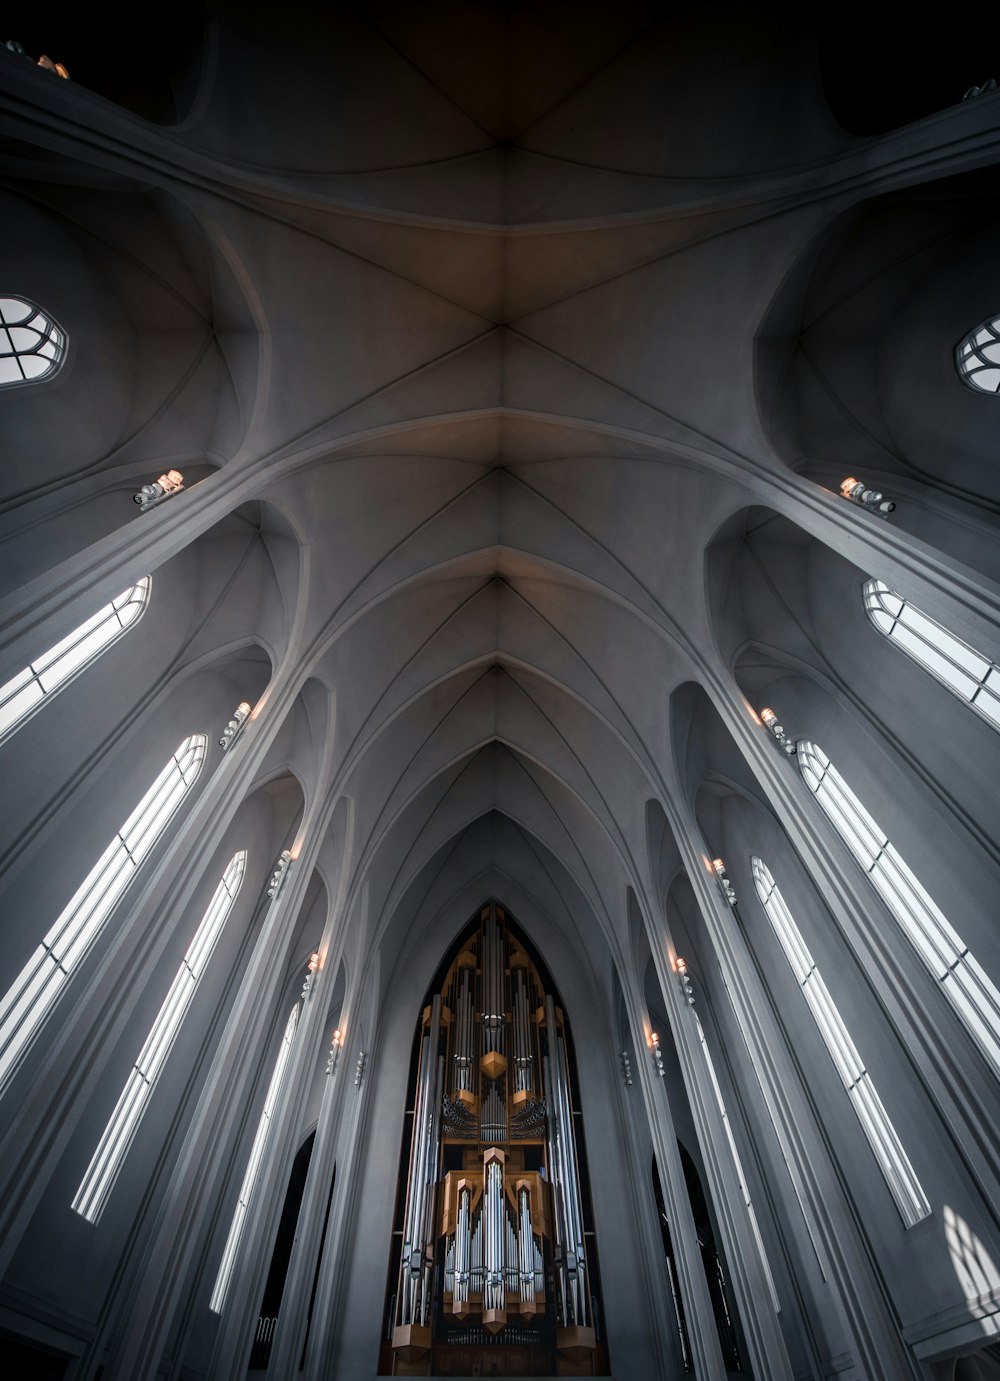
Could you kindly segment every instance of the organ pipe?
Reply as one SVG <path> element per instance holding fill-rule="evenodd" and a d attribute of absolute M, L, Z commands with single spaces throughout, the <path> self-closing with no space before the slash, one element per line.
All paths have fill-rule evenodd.
<path fill-rule="evenodd" d="M 471 1258 L 470 1191 L 465 1187 L 459 1194 L 459 1211 L 454 1250 L 454 1277 L 453 1296 L 456 1306 L 467 1303 L 469 1296 Z"/>
<path fill-rule="evenodd" d="M 429 1375 L 451 1370 L 433 1361 L 437 1347 L 456 1343 L 472 1349 L 489 1342 L 490 1374 L 592 1374 L 606 1370 L 607 1357 L 596 1342 L 565 1023 L 552 991 L 508 925 L 503 909 L 493 903 L 484 907 L 422 1015 L 403 1215 L 388 1354 L 392 1374 Z"/>

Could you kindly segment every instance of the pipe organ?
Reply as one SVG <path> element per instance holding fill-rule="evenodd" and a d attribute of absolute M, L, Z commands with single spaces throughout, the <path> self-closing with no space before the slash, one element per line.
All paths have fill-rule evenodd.
<path fill-rule="evenodd" d="M 502 907 L 486 905 L 462 941 L 421 1016 L 410 1137 L 404 1142 L 405 1196 L 397 1227 L 382 1373 L 397 1375 L 593 1375 L 606 1369 L 606 1350 L 599 1341 L 592 1241 L 588 1242 L 577 1114 L 574 1110 L 566 1022 L 551 987 L 514 932 Z"/>

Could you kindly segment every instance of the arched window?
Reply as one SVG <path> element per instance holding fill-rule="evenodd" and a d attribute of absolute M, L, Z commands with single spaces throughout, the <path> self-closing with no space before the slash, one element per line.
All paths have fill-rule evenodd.
<path fill-rule="evenodd" d="M 0 386 L 40 381 L 54 374 L 64 358 L 66 337 L 52 318 L 24 298 L 0 296 Z"/>
<path fill-rule="evenodd" d="M 976 709 L 996 728 L 1000 728 L 1000 668 L 892 590 L 882 580 L 870 579 L 862 586 L 866 613 L 875 627 L 958 696 Z"/>
<path fill-rule="evenodd" d="M 799 741 L 797 758 L 804 780 L 865 871 L 924 963 L 942 986 L 944 992 L 994 1068 L 1000 1075 L 1000 992 L 879 827 L 821 749 L 809 741 Z"/>
<path fill-rule="evenodd" d="M 1000 393 L 1000 317 L 995 317 L 979 325 L 965 337 L 956 348 L 955 357 L 957 370 L 962 381 L 970 388 L 992 394 Z"/>
<path fill-rule="evenodd" d="M 10 736 L 53 695 L 105 651 L 137 621 L 147 607 L 151 586 L 151 576 L 145 576 L 116 598 L 0 688 L 0 742 Z"/>
<path fill-rule="evenodd" d="M 236 1208 L 211 1296 L 209 1307 L 212 1312 L 222 1313 L 239 1248 L 246 1216 L 252 1197 L 267 1139 L 271 1120 L 280 1090 L 299 1016 L 299 1003 L 295 1004 L 289 1016 L 265 1099 L 264 1105 L 254 1138 L 248 1163 L 240 1191 Z"/>
<path fill-rule="evenodd" d="M 71 1206 L 87 1220 L 96 1222 L 106 1202 L 163 1067 L 234 903 L 245 873 L 247 853 L 241 849 L 232 858 L 197 929 L 146 1040 L 137 1058 Z"/>
<path fill-rule="evenodd" d="M 200 772 L 207 746 L 207 736 L 197 733 L 182 742 L 82 883 L 0 1002 L 0 1090 L 1 1094 L 18 1062 L 64 986 L 81 963 L 134 876 Z"/>
<path fill-rule="evenodd" d="M 760 858 L 753 856 L 752 869 L 756 891 L 800 987 L 903 1219 L 907 1227 L 912 1226 L 930 1213 L 930 1205 L 869 1074 L 836 1005 L 796 924 L 769 870 Z"/>
<path fill-rule="evenodd" d="M 714 1063 L 698 1013 L 694 1012 L 695 1025 L 711 1083 L 726 1135 L 730 1152 L 754 1237 L 766 1277 L 773 1306 L 777 1313 L 781 1307 L 769 1265 L 754 1208 L 747 1186 L 742 1164 L 715 1069 Z"/>

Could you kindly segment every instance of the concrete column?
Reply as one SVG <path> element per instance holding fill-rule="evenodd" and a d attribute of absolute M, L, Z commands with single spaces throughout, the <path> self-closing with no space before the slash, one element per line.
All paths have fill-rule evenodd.
<path fill-rule="evenodd" d="M 824 901 L 878 992 L 932 1098 L 940 1110 L 943 1128 L 952 1136 L 971 1171 L 994 1198 L 1000 1183 L 1000 1150 L 994 1133 L 995 1091 L 991 1077 L 976 1078 L 983 1061 L 970 1035 L 956 1049 L 957 1019 L 939 985 L 934 984 L 923 965 L 805 785 L 794 762 L 777 751 L 765 729 L 755 723 L 732 676 L 714 672 L 707 690 Z"/>
<path fill-rule="evenodd" d="M 267 691 L 266 702 L 236 749 L 225 758 L 165 847 L 158 862 L 137 878 L 121 918 L 116 917 L 114 938 L 97 964 L 73 981 L 62 1001 L 71 1004 L 71 1014 L 51 1040 L 31 1088 L 9 1112 L 0 1139 L 0 1270 L 10 1261 L 77 1122 L 82 1107 L 100 1077 L 100 1050 L 120 1032 L 139 992 L 155 970 L 167 938 L 186 913 L 192 893 L 249 788 L 298 693 L 301 677 L 280 668 Z"/>
<path fill-rule="evenodd" d="M 191 1268 L 200 1224 L 207 1218 L 229 1161 L 233 1136 L 248 1099 L 258 1061 L 247 1059 L 248 1034 L 259 1030 L 261 1013 L 274 1012 L 282 993 L 292 919 L 299 913 L 332 808 L 327 799 L 309 808 L 301 830 L 303 846 L 282 891 L 271 905 L 227 1019 L 212 1071 L 201 1092 L 180 1159 L 175 1164 L 164 1193 L 150 1213 L 151 1231 L 138 1242 L 128 1269 L 120 1274 L 120 1285 L 108 1307 L 98 1347 L 113 1339 L 105 1381 L 133 1381 L 137 1376 L 155 1376 Z M 275 1121 L 280 1125 L 283 1107 L 279 1105 Z"/>
<path fill-rule="evenodd" d="M 676 1258 L 695 1375 L 725 1381 L 727 1374 L 680 1155 L 675 1128 L 665 1088 L 655 1069 L 645 1033 L 648 1018 L 626 990 L 625 998 L 633 1031 L 641 1033 L 643 1049 L 637 1052 L 636 1069 L 646 1106 Z"/>
<path fill-rule="evenodd" d="M 791 1381 L 792 1369 L 772 1297 L 766 1267 L 760 1255 L 717 1104 L 707 1077 L 704 1056 L 692 1016 L 680 992 L 663 923 L 652 923 L 647 916 L 646 928 L 679 1059 L 683 1079 L 705 1165 L 709 1189 L 716 1212 L 755 1378 Z"/>
<path fill-rule="evenodd" d="M 308 1175 L 299 1216 L 299 1222 L 288 1270 L 268 1370 L 269 1381 L 296 1381 L 300 1359 L 306 1342 L 313 1285 L 321 1265 L 321 1253 L 325 1253 L 324 1230 L 328 1225 L 328 1213 L 332 1213 L 331 1192 L 341 1119 L 344 1114 L 346 1093 L 355 1073 L 348 1045 L 339 1052 L 335 1070 L 326 1081 Z M 345 1000 L 345 1021 L 350 1020 L 350 1009 Z"/>
<path fill-rule="evenodd" d="M 287 1175 L 317 1063 L 325 1062 L 330 1040 L 325 1024 L 339 965 L 344 921 L 333 900 L 330 906 L 319 950 L 322 964 L 300 1013 L 297 1032 L 245 1224 L 240 1249 L 213 1352 L 210 1374 L 217 1381 L 239 1381 L 245 1375 L 262 1293 L 285 1194 Z M 323 1116 L 344 1078 L 345 1053 L 340 1051 L 336 1073 L 328 1080 L 299 1216 L 299 1233 L 318 1216 L 321 1229 L 326 1207 L 324 1192 L 329 1190 L 329 1179 L 319 1184 L 313 1171 L 318 1157 L 325 1158 L 330 1140 Z M 301 1254 L 294 1248 L 284 1295 L 288 1299 L 293 1265 Z M 313 1199 L 324 1199 L 320 1207 Z M 305 1292 L 311 1288 L 311 1275 Z"/>
<path fill-rule="evenodd" d="M 871 1381 L 899 1381 L 920 1376 L 920 1370 L 900 1338 L 889 1301 L 873 1264 L 875 1257 L 832 1159 L 796 1062 L 772 1014 L 770 997 L 760 980 L 740 928 L 706 866 L 703 840 L 689 809 L 678 807 L 679 791 L 663 803 L 760 1079 L 769 1112 L 832 1292 L 843 1316 L 846 1336 L 858 1371 Z"/>

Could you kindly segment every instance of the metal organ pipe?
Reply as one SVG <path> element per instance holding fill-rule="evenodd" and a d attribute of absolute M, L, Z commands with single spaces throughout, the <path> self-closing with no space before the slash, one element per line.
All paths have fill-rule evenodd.
<path fill-rule="evenodd" d="M 548 1038 L 548 1054 L 546 1058 L 546 1095 L 549 1111 L 549 1148 L 553 1174 L 553 1197 L 555 1206 L 556 1266 L 560 1282 L 564 1325 L 586 1325 L 589 1308 L 586 1275 L 586 1261 L 577 1177 L 574 1132 L 569 1097 L 565 1054 L 556 1023 L 554 1002 L 550 994 L 545 997 L 545 1013 Z"/>
<path fill-rule="evenodd" d="M 513 989 L 513 1025 L 515 1076 L 515 1092 L 530 1090 L 532 1086 L 532 1063 L 529 1000 L 525 972 L 521 969 L 517 969 L 514 974 Z"/>
<path fill-rule="evenodd" d="M 504 1022 L 503 980 L 504 972 L 503 940 L 495 919 L 491 919 L 484 928 L 482 947 L 483 951 L 482 958 L 484 1048 L 488 1051 L 500 1051 L 502 1047 L 502 1030 Z"/>
<path fill-rule="evenodd" d="M 458 994 L 454 1061 L 456 1068 L 455 1087 L 459 1090 L 471 1091 L 472 1031 L 472 999 L 469 970 L 465 967 L 462 971 Z"/>
<path fill-rule="evenodd" d="M 506 1201 L 504 1201 L 505 1247 L 505 1290 L 512 1295 L 519 1295 L 519 1272 L 518 1237 Z"/>
<path fill-rule="evenodd" d="M 433 1263 L 433 1190 L 437 1175 L 443 1059 L 438 1054 L 442 997 L 438 994 L 433 999 L 429 1031 L 422 1041 L 419 1079 L 414 1122 L 414 1147 L 405 1215 L 399 1291 L 399 1324 L 426 1325 L 430 1316 Z"/>
<path fill-rule="evenodd" d="M 518 1270 L 521 1301 L 525 1303 L 533 1302 L 535 1295 L 535 1276 L 534 1243 L 531 1220 L 530 1195 L 527 1189 L 522 1187 L 518 1192 L 519 1215 L 518 1258 Z"/>
<path fill-rule="evenodd" d="M 422 1019 L 398 1287 L 392 1303 L 394 1374 L 434 1374 L 440 1367 L 439 1347 L 556 1346 L 561 1368 L 577 1374 L 599 1345 L 591 1322 L 598 1311 L 590 1295 L 566 1033 L 554 999 L 494 901 L 482 909 Z"/>
<path fill-rule="evenodd" d="M 574 1275 L 577 1292 L 576 1312 L 574 1322 L 581 1325 L 589 1325 L 591 1309 L 582 1213 L 575 1143 L 575 1131 L 569 1093 L 568 1064 L 564 1040 L 560 1036 L 557 1040 L 557 1056 L 560 1068 L 560 1087 L 564 1110 L 564 1126 L 569 1129 L 565 1141 L 564 1155 L 566 1159 L 569 1190 L 568 1200 L 571 1232 L 570 1245 L 575 1257 Z"/>
<path fill-rule="evenodd" d="M 505 1295 L 504 1286 L 504 1253 L 506 1233 L 506 1216 L 504 1203 L 503 1164 L 499 1158 L 487 1158 L 484 1196 L 485 1242 L 485 1272 L 484 1311 L 503 1311 Z"/>
<path fill-rule="evenodd" d="M 471 1236 L 470 1229 L 470 1193 L 468 1189 L 462 1189 L 459 1198 L 459 1205 L 455 1241 L 455 1257 L 453 1298 L 456 1304 L 467 1302 L 469 1297 Z"/>

